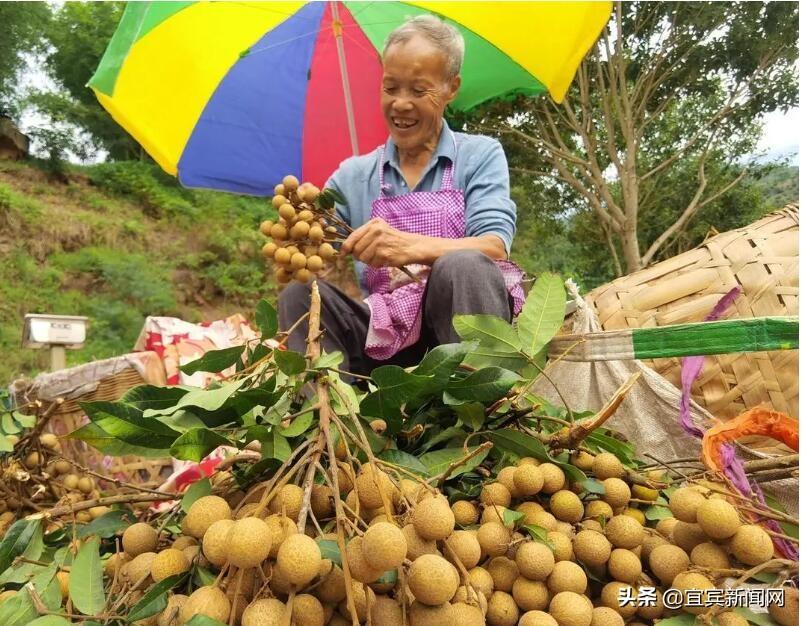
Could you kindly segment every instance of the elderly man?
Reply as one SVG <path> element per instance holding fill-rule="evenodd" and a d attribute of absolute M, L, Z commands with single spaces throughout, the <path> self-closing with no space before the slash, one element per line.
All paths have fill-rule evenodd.
<path fill-rule="evenodd" d="M 330 284 L 319 282 L 322 304 L 323 347 L 327 351 L 341 350 L 345 358 L 342 368 L 362 375 L 383 364 L 409 366 L 418 362 L 430 347 L 459 340 L 451 322 L 455 314 L 491 314 L 510 320 L 522 306 L 521 271 L 507 258 L 515 231 L 516 209 L 510 198 L 507 162 L 500 143 L 491 138 L 452 132 L 443 117 L 446 106 L 457 96 L 465 45 L 459 31 L 432 16 L 418 16 L 391 32 L 384 47 L 381 104 L 390 135 L 386 143 L 372 152 L 345 160 L 325 185 L 339 191 L 347 203 L 337 207 L 341 217 L 355 229 L 344 242 L 340 252 L 353 255 L 361 288 L 367 297 L 363 302 L 356 302 Z M 293 283 L 279 297 L 280 325 L 286 330 L 310 308 L 310 286 Z M 307 327 L 301 324 L 288 340 L 289 348 L 304 352 Z"/>

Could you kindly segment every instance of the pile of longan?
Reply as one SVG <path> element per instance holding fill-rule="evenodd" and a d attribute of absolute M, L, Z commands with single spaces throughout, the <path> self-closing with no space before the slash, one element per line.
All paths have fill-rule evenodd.
<path fill-rule="evenodd" d="M 337 253 L 332 243 L 342 239 L 336 226 L 330 224 L 329 216 L 321 203 L 322 192 L 312 183 L 300 183 L 295 176 L 288 175 L 275 188 L 272 204 L 279 214 L 278 221 L 265 220 L 260 226 L 261 233 L 272 239 L 262 247 L 263 257 L 272 260 L 275 266 L 275 276 L 278 283 L 285 284 L 293 280 L 306 283 L 333 261 Z"/>

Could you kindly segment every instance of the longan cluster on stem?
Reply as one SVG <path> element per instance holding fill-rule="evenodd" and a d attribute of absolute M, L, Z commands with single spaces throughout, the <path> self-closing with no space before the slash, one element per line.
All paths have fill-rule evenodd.
<path fill-rule="evenodd" d="M 275 266 L 275 277 L 280 284 L 285 284 L 293 280 L 306 283 L 333 261 L 337 253 L 332 244 L 343 239 L 337 226 L 332 223 L 335 219 L 331 209 L 327 211 L 320 203 L 322 192 L 310 182 L 300 183 L 295 176 L 288 175 L 276 186 L 272 204 L 279 214 L 278 221 L 265 220 L 260 226 L 261 233 L 272 239 L 262 247 L 263 257 L 272 260 Z"/>

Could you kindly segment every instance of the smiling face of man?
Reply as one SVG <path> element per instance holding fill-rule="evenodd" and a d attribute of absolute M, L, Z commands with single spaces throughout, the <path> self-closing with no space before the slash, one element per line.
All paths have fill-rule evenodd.
<path fill-rule="evenodd" d="M 445 108 L 456 97 L 460 83 L 460 76 L 447 79 L 447 56 L 423 37 L 417 35 L 406 41 L 393 45 L 387 49 L 383 59 L 383 74 L 381 104 L 384 116 L 392 138 L 398 149 L 408 151 L 435 147 L 441 130 L 441 122 Z"/>

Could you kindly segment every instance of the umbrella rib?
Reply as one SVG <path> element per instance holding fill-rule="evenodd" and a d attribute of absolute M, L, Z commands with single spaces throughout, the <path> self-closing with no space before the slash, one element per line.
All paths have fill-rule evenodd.
<path fill-rule="evenodd" d="M 372 47 L 371 49 L 366 48 L 363 42 L 349 35 L 344 28 L 343 33 L 344 37 L 348 38 L 348 39 L 364 52 L 371 56 L 376 57 L 378 54 L 377 50 Z"/>
<path fill-rule="evenodd" d="M 270 45 L 259 48 L 249 50 L 249 55 L 250 55 L 266 51 L 313 35 L 318 36 L 319 30 L 306 33 L 278 42 L 274 43 Z"/>

